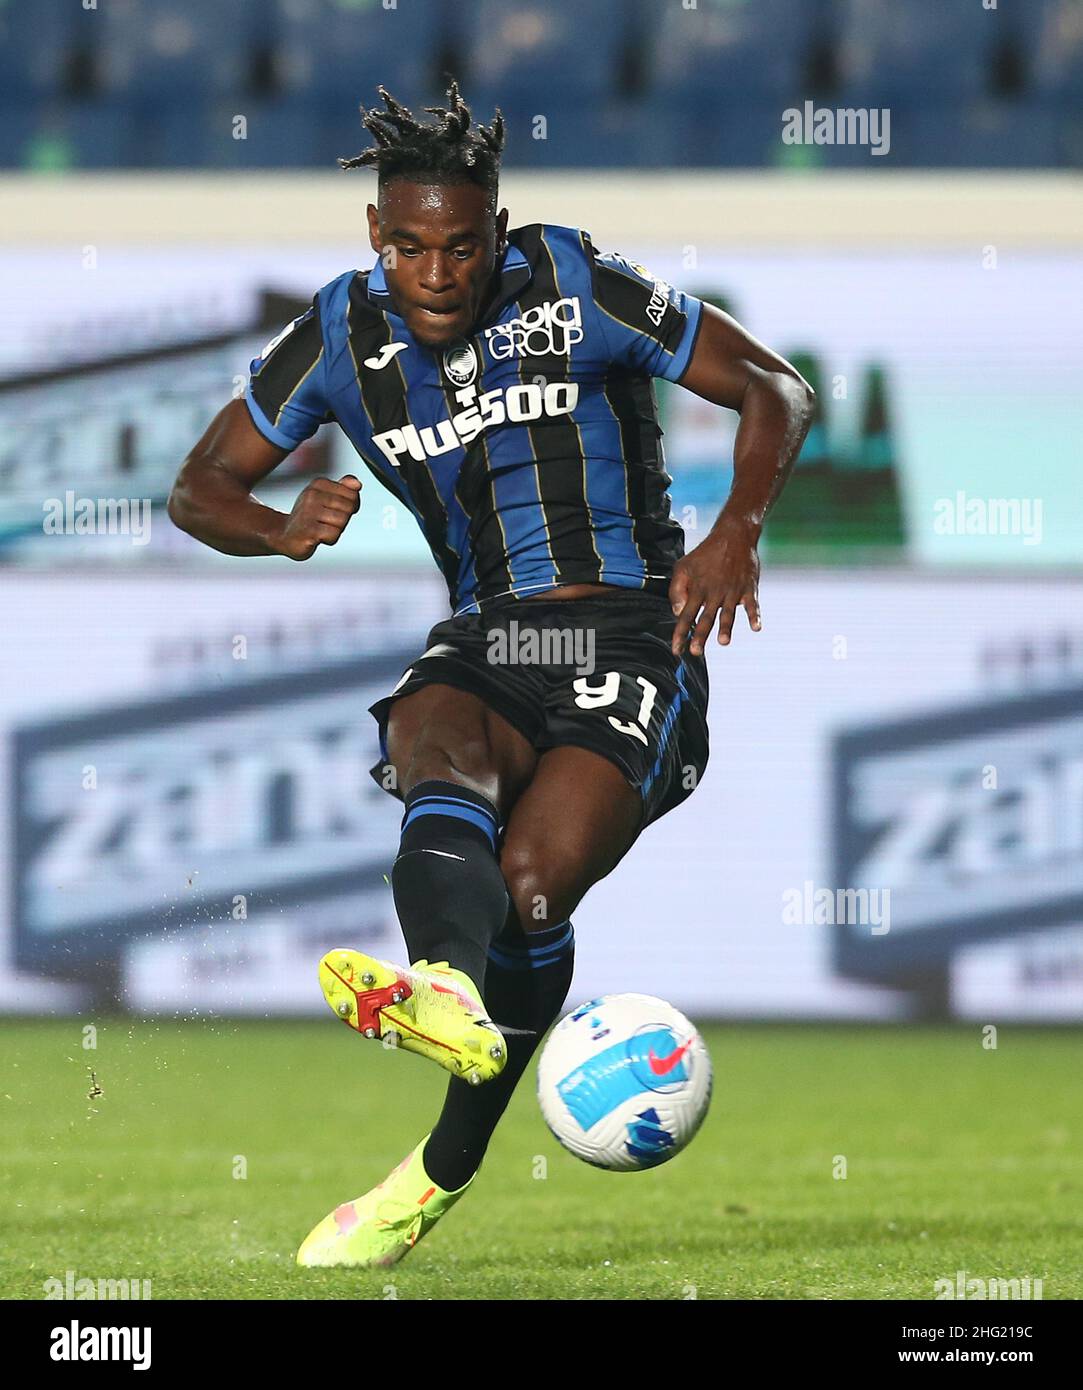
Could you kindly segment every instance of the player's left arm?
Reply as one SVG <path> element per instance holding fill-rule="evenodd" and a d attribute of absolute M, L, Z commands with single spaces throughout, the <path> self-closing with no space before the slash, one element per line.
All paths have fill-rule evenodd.
<path fill-rule="evenodd" d="M 691 632 L 691 652 L 699 656 L 718 618 L 718 642 L 728 644 L 738 607 L 744 607 L 753 632 L 762 627 L 757 593 L 760 565 L 757 546 L 766 515 L 784 486 L 813 418 L 814 391 L 794 367 L 751 336 L 731 317 L 705 302 L 692 356 L 678 383 L 710 402 L 741 413 L 734 446 L 734 481 L 731 493 L 707 537 L 676 564 L 669 589 L 670 601 L 679 617 L 673 635 L 673 652 L 678 656 Z"/>

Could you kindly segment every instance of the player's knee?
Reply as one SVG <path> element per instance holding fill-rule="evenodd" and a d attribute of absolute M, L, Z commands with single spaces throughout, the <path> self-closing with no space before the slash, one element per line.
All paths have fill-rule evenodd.
<path fill-rule="evenodd" d="M 578 904 L 578 898 L 567 878 L 542 852 L 523 846 L 506 846 L 501 856 L 500 867 L 523 929 L 528 932 L 545 928 L 566 920 Z"/>
<path fill-rule="evenodd" d="M 493 799 L 495 776 L 493 748 L 483 727 L 464 731 L 444 727 L 424 731 L 415 744 L 407 774 L 405 791 L 423 781 L 436 780 L 459 782 Z"/>

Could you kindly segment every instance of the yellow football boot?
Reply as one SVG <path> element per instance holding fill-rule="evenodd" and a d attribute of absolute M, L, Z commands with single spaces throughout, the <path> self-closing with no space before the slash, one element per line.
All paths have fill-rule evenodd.
<path fill-rule="evenodd" d="M 443 962 L 419 961 L 409 967 L 399 967 L 351 949 L 336 949 L 320 961 L 319 976 L 325 998 L 336 1015 L 365 1038 L 389 1040 L 399 1047 L 432 1059 L 449 1072 L 475 1085 L 497 1077 L 507 1061 L 507 1045 L 501 1032 L 487 1016 L 479 992 L 469 976 Z"/>
<path fill-rule="evenodd" d="M 422 1156 L 428 1134 L 381 1184 L 360 1198 L 340 1205 L 317 1225 L 302 1244 L 297 1255 L 297 1265 L 312 1267 L 380 1267 L 392 1265 L 406 1255 L 445 1212 L 454 1205 L 474 1181 L 473 1177 L 459 1190 L 449 1193 L 434 1183 L 425 1172 Z"/>

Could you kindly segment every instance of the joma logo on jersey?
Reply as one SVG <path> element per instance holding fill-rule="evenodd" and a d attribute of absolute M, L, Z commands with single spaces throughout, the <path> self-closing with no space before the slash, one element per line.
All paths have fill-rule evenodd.
<path fill-rule="evenodd" d="M 577 296 L 543 303 L 526 311 L 521 317 L 487 329 L 484 335 L 493 361 L 507 360 L 515 356 L 565 355 L 570 347 L 583 340 L 583 332 L 580 302 Z"/>
<path fill-rule="evenodd" d="M 454 393 L 464 409 L 432 426 L 418 428 L 412 424 L 375 434 L 372 440 L 392 465 L 399 468 L 404 457 L 422 461 L 468 445 L 487 428 L 505 423 L 523 423 L 546 416 L 557 416 L 573 413 L 578 401 L 579 383 L 553 382 L 543 387 L 535 383 L 525 383 L 485 392 L 478 397 L 475 386 L 468 386 Z"/>

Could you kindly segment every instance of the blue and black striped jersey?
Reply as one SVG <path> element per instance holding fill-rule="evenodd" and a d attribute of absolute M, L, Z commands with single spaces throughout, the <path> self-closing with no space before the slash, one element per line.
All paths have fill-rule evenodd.
<path fill-rule="evenodd" d="M 315 294 L 312 306 L 252 360 L 247 403 L 257 428 L 276 446 L 291 450 L 324 423 L 336 420 L 370 470 L 415 516 L 447 583 L 454 613 L 478 612 L 479 602 L 505 594 L 526 595 L 564 584 L 604 583 L 666 594 L 674 564 L 684 553 L 683 531 L 672 515 L 652 377 L 680 378 L 692 355 L 702 304 L 617 254 L 599 254 L 585 231 L 536 223 L 513 231 L 499 267 L 499 290 L 471 337 L 442 352 L 418 344 L 392 307 L 381 263 L 368 272 L 346 271 Z"/>

